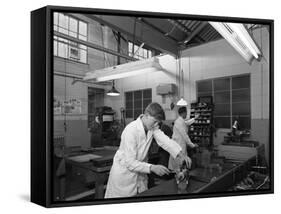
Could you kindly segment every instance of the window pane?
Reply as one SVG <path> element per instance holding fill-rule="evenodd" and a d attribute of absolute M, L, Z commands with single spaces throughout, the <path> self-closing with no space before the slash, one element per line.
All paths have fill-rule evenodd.
<path fill-rule="evenodd" d="M 143 93 L 143 97 L 144 99 L 149 98 L 153 97 L 152 96 L 152 90 L 150 89 L 146 89 L 148 90 L 144 90 Z"/>
<path fill-rule="evenodd" d="M 135 100 L 138 99 L 136 100 L 142 99 L 142 91 L 134 91 L 134 100 Z"/>
<path fill-rule="evenodd" d="M 250 88 L 250 77 L 248 74 L 247 76 L 243 76 L 235 77 L 232 78 L 232 89 L 246 88 Z"/>
<path fill-rule="evenodd" d="M 77 38 L 75 37 L 77 37 L 77 33 L 73 33 L 72 31 L 69 31 L 69 36 Z"/>
<path fill-rule="evenodd" d="M 66 58 L 68 54 L 68 51 L 67 48 L 69 46 L 63 43 L 59 42 L 58 45 L 58 56 Z"/>
<path fill-rule="evenodd" d="M 71 18 L 69 19 L 70 23 L 69 22 L 70 27 L 69 25 L 69 30 L 73 32 L 73 33 L 77 33 L 78 27 L 78 23 L 76 19 Z"/>
<path fill-rule="evenodd" d="M 214 80 L 214 91 L 227 90 L 229 91 L 230 89 L 230 80 L 229 78 L 225 78 L 223 79 L 218 79 Z"/>
<path fill-rule="evenodd" d="M 68 20 L 69 22 L 68 16 L 64 16 L 66 15 L 60 13 L 59 16 L 59 25 L 61 28 L 68 29 Z"/>
<path fill-rule="evenodd" d="M 79 39 L 85 41 L 87 41 L 87 37 L 82 35 L 79 35 Z"/>
<path fill-rule="evenodd" d="M 241 90 L 236 90 L 232 91 L 232 102 L 246 102 L 244 101 L 249 102 L 250 100 L 250 90 L 248 89 L 239 89 Z"/>
<path fill-rule="evenodd" d="M 217 116 L 229 116 L 230 114 L 230 104 L 215 104 L 214 109 L 214 115 Z"/>
<path fill-rule="evenodd" d="M 142 100 L 136 100 L 135 98 L 134 103 L 134 108 L 142 108 Z"/>
<path fill-rule="evenodd" d="M 148 54 L 146 49 L 142 50 L 144 51 L 144 58 L 148 58 L 147 54 L 148 56 Z"/>
<path fill-rule="evenodd" d="M 54 44 L 53 42 L 54 46 L 53 50 L 54 48 L 54 55 L 57 56 L 57 50 L 58 52 L 57 47 L 57 41 L 54 40 Z"/>
<path fill-rule="evenodd" d="M 84 35 L 82 36 L 87 36 L 87 24 L 85 22 L 79 21 L 79 34 Z"/>
<path fill-rule="evenodd" d="M 133 93 L 131 92 L 127 92 L 125 93 L 126 101 L 127 101 L 131 100 L 132 102 L 133 97 Z"/>
<path fill-rule="evenodd" d="M 133 118 L 133 110 L 131 109 L 126 109 L 126 118 Z"/>
<path fill-rule="evenodd" d="M 129 53 L 132 53 L 132 43 L 130 41 L 128 44 L 128 49 Z"/>
<path fill-rule="evenodd" d="M 85 50 L 87 50 L 87 46 L 79 44 L 79 48 Z"/>
<path fill-rule="evenodd" d="M 58 30 L 59 32 L 64 34 L 68 34 L 68 30 L 67 30 L 63 28 L 59 27 Z"/>
<path fill-rule="evenodd" d="M 250 103 L 233 103 L 232 106 L 232 114 L 235 115 L 250 115 Z"/>
<path fill-rule="evenodd" d="M 128 108 L 129 109 L 133 108 L 133 102 L 126 102 L 126 110 Z"/>
<path fill-rule="evenodd" d="M 215 98 L 214 102 L 217 104 L 220 103 L 230 103 L 230 93 L 229 91 L 227 92 L 215 92 L 214 96 Z"/>
<path fill-rule="evenodd" d="M 134 53 L 133 54 L 137 51 L 138 47 L 137 45 L 134 45 L 134 51 L 133 49 Z"/>
<path fill-rule="evenodd" d="M 58 25 L 58 13 L 56 11 L 54 14 L 54 21 L 53 19 L 54 25 Z"/>
<path fill-rule="evenodd" d="M 144 109 L 151 103 L 151 99 L 147 99 L 143 100 L 143 109 Z"/>
<path fill-rule="evenodd" d="M 80 48 L 79 52 L 80 50 L 80 62 L 85 63 L 87 63 L 87 52 L 85 50 L 81 50 Z"/>
<path fill-rule="evenodd" d="M 217 128 L 230 128 L 230 117 L 214 117 L 214 121 L 216 129 Z"/>
<path fill-rule="evenodd" d="M 140 48 L 138 52 L 138 55 L 141 57 L 143 57 L 143 48 Z"/>
<path fill-rule="evenodd" d="M 197 91 L 200 92 L 211 92 L 212 90 L 212 82 L 211 80 L 207 80 L 205 81 L 201 81 L 197 82 Z"/>

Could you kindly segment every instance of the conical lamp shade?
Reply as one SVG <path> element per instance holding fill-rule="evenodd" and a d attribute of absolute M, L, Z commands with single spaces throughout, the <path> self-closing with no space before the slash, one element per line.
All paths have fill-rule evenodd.
<path fill-rule="evenodd" d="M 182 98 L 177 102 L 177 106 L 187 106 L 188 105 L 187 101 L 186 101 Z"/>
<path fill-rule="evenodd" d="M 113 84 L 111 91 L 110 89 L 107 93 L 108 96 L 119 96 L 120 94 L 115 88 Z"/>

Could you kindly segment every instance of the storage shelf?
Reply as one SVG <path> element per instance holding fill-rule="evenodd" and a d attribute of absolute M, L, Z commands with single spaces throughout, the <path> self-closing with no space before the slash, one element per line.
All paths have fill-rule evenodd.
<path fill-rule="evenodd" d="M 212 131 L 211 127 L 212 128 L 211 124 L 213 123 L 213 107 L 215 107 L 211 104 L 209 104 L 205 106 L 200 106 L 199 108 L 199 103 L 192 103 L 191 106 L 190 118 L 195 118 L 195 114 L 200 116 L 194 120 L 196 121 L 190 125 L 189 134 L 191 140 L 195 143 L 201 144 L 202 146 L 206 146 L 214 144 L 213 143 Z M 199 122 L 206 122 L 204 123 L 197 123 Z M 199 133 L 203 133 L 201 135 L 197 134 Z"/>

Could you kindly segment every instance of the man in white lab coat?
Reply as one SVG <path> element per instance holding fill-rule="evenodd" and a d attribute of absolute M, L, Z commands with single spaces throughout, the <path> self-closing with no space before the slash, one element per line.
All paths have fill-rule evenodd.
<path fill-rule="evenodd" d="M 184 160 L 189 167 L 191 164 L 190 158 L 183 154 L 179 145 L 163 133 L 159 128 L 158 123 L 165 119 L 165 113 L 161 106 L 157 103 L 150 103 L 145 110 L 144 115 L 140 115 L 140 117 L 126 126 L 121 136 L 120 146 L 114 157 L 113 164 L 110 172 L 106 190 L 105 198 L 126 197 L 130 197 L 147 190 L 147 174 L 152 173 L 152 172 L 160 176 L 170 173 L 169 171 L 165 166 L 159 165 L 155 165 L 147 163 L 147 154 L 153 138 L 155 139 L 158 145 L 170 153 L 171 156 L 181 164 Z"/>
<path fill-rule="evenodd" d="M 173 128 L 173 134 L 172 139 L 177 142 L 180 146 L 182 150 L 182 153 L 187 156 L 187 146 L 191 148 L 197 147 L 197 144 L 193 144 L 190 139 L 187 133 L 188 129 L 188 127 L 186 127 L 194 122 L 194 119 L 186 120 L 187 112 L 187 111 L 186 107 L 180 107 L 178 110 L 178 114 L 179 114 L 178 118 L 175 120 Z M 170 155 L 168 168 L 172 170 L 176 170 L 180 167 L 177 161 Z M 197 114 L 196 117 L 198 117 Z"/>

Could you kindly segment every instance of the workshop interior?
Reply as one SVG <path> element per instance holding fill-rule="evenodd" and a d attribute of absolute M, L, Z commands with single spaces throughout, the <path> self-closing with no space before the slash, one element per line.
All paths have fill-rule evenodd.
<path fill-rule="evenodd" d="M 172 171 L 162 177 L 151 172 L 147 174 L 147 190 L 136 193 L 135 198 L 224 193 L 262 192 L 271 189 L 271 158 L 270 149 L 273 142 L 270 141 L 270 50 L 270 26 L 256 21 L 251 23 L 232 21 L 227 22 L 174 16 L 155 15 L 149 13 L 130 15 L 59 12 L 54 11 L 52 15 L 53 23 L 52 57 L 53 63 L 53 126 L 51 179 L 52 183 L 52 201 L 59 202 L 96 201 L 104 198 L 110 172 L 115 154 L 119 148 L 124 128 L 141 116 L 149 104 L 155 102 L 161 105 L 165 113 L 165 118 L 159 127 L 169 138 L 173 138 L 174 124 L 179 115 L 179 109 L 184 106 L 187 111 L 186 119 L 192 121 L 186 125 L 187 134 L 196 148 L 186 148 L 188 156 L 192 161 L 191 167 L 183 166 L 177 172 Z M 147 154 L 146 162 L 167 167 L 170 154 L 153 139 Z"/>

